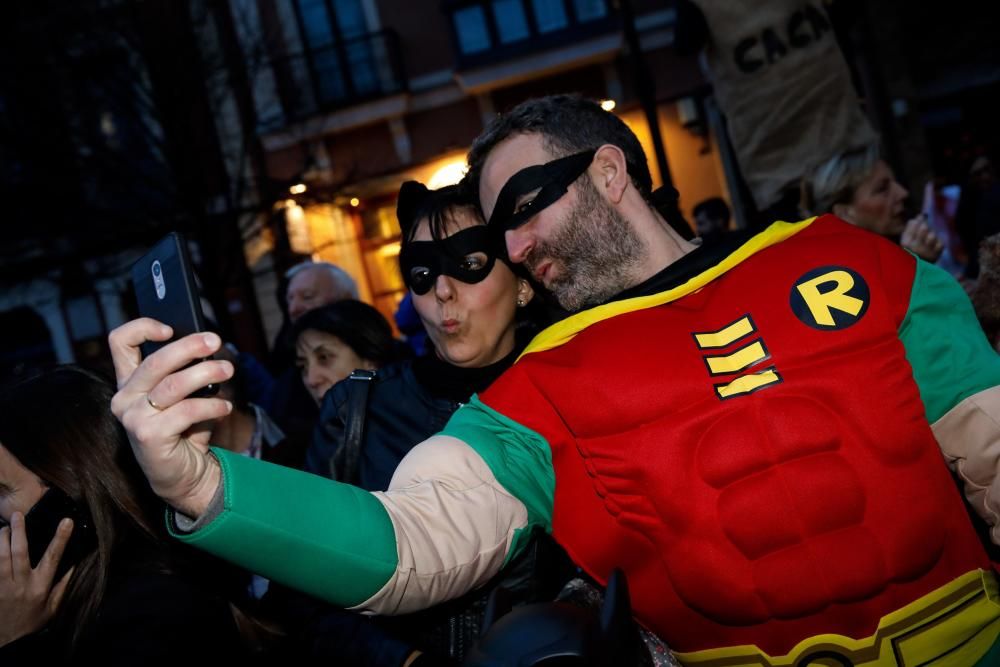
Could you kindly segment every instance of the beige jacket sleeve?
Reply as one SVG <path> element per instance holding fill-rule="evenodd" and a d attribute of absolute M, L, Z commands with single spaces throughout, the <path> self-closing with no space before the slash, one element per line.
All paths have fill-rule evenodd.
<path fill-rule="evenodd" d="M 501 569 L 513 542 L 515 531 L 529 523 L 525 505 L 503 488 L 483 459 L 466 442 L 450 436 L 436 435 L 411 450 L 399 465 L 386 492 L 373 493 L 390 515 L 395 529 L 398 555 L 398 568 L 381 590 L 353 609 L 369 613 L 398 614 L 413 612 L 459 596 L 485 583 Z"/>
<path fill-rule="evenodd" d="M 1000 544 L 1000 387 L 992 387 L 966 398 L 946 413 L 931 426 L 948 463 L 964 483 L 966 497 L 977 512 L 989 524 L 991 537 L 995 543 Z"/>

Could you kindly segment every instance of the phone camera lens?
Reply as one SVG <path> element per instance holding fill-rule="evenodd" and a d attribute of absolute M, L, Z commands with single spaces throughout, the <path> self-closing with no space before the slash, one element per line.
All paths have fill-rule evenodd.
<path fill-rule="evenodd" d="M 153 274 L 155 276 L 160 276 L 161 272 L 161 268 L 159 264 L 160 263 L 155 263 L 152 268 Z"/>

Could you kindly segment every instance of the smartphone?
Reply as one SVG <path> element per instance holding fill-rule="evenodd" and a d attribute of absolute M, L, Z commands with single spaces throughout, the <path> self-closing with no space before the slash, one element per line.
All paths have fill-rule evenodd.
<path fill-rule="evenodd" d="M 198 290 L 185 240 L 181 234 L 173 232 L 163 238 L 132 266 L 133 287 L 140 315 L 154 319 L 172 327 L 174 336 L 167 341 L 159 342 L 147 341 L 140 346 L 144 358 L 168 343 L 193 333 L 205 331 L 206 327 Z M 217 392 L 218 386 L 213 384 L 198 390 L 192 396 L 210 396 Z"/>
<path fill-rule="evenodd" d="M 42 497 L 25 515 L 25 528 L 28 544 L 29 560 L 33 568 L 37 566 L 54 536 L 59 523 L 65 518 L 71 518 L 74 523 L 73 530 L 57 568 L 55 581 L 59 581 L 68 570 L 97 546 L 96 532 L 88 513 L 60 489 L 51 486 Z"/>

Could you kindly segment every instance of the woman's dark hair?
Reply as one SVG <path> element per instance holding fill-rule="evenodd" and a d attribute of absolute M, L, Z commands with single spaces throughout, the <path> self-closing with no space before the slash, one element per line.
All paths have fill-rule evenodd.
<path fill-rule="evenodd" d="M 402 234 L 403 246 L 412 241 L 419 221 L 428 219 L 431 237 L 435 241 L 440 241 L 448 236 L 447 224 L 455 212 L 461 210 L 467 210 L 484 223 L 479 207 L 477 198 L 465 181 L 435 190 L 430 190 L 417 181 L 406 181 L 400 188 L 397 205 L 397 216 Z"/>
<path fill-rule="evenodd" d="M 334 335 L 348 346 L 360 357 L 381 366 L 395 359 L 397 350 L 391 327 L 386 320 L 374 307 L 356 300 L 342 300 L 307 312 L 294 322 L 293 337 L 296 341 L 305 330 L 314 330 Z"/>
<path fill-rule="evenodd" d="M 155 522 L 159 506 L 135 460 L 122 427 L 109 410 L 114 387 L 107 379 L 77 366 L 61 366 L 50 370 L 5 383 L 0 392 L 0 442 L 22 465 L 40 478 L 46 485 L 60 489 L 89 512 L 97 535 L 97 548 L 77 564 L 53 624 L 68 628 L 71 633 L 70 651 L 98 609 L 106 589 L 113 552 L 127 534 L 138 535 L 154 544 L 160 544 L 162 534 Z"/>

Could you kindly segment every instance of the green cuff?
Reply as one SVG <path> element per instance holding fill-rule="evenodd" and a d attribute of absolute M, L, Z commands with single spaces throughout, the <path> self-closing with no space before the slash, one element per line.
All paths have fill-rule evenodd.
<path fill-rule="evenodd" d="M 358 488 L 293 469 L 253 459 L 213 447 L 213 453 L 220 462 L 224 492 L 224 509 L 216 519 L 192 533 L 173 533 L 176 538 L 268 578 L 343 607 L 355 606 L 370 598 L 382 588 L 395 571 L 398 561 L 393 523 L 381 503 L 371 494 Z"/>

